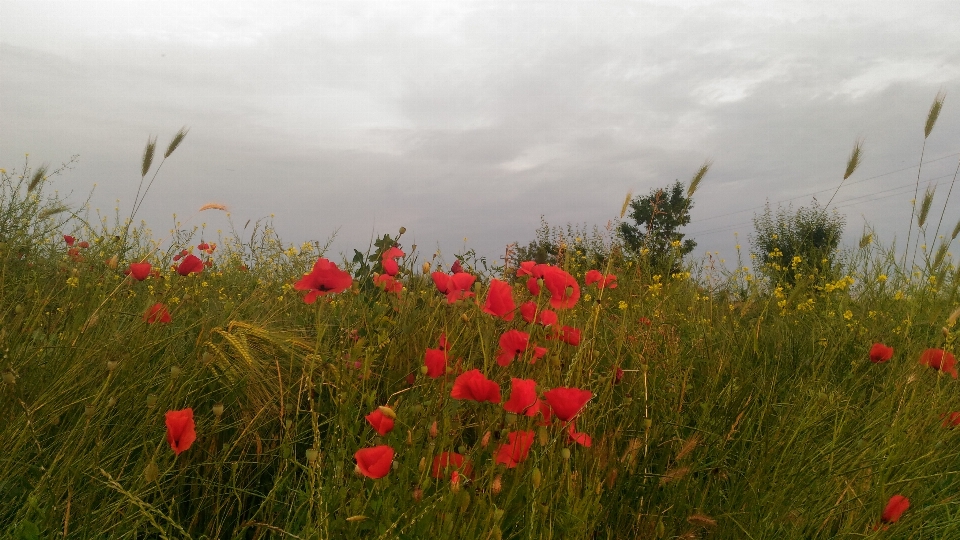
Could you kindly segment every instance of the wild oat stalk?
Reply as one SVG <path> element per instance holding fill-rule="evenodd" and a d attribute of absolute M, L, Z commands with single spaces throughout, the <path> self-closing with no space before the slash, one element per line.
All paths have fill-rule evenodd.
<path fill-rule="evenodd" d="M 916 214 L 916 201 L 919 191 L 919 184 L 925 150 L 925 145 L 926 141 L 933 129 L 940 113 L 946 95 L 940 90 L 935 97 L 928 114 L 924 130 L 924 140 L 922 145 L 914 196 L 912 203 L 912 211 L 911 215 L 907 241 L 904 252 L 903 265 L 905 266 L 906 259 L 912 234 L 913 220 Z"/>
<path fill-rule="evenodd" d="M 48 165 L 44 164 L 37 169 L 34 174 L 27 188 L 27 193 L 34 191 L 43 179 L 47 178 L 47 173 Z"/>
<path fill-rule="evenodd" d="M 134 218 L 153 183 L 166 160 L 176 149 L 184 139 L 189 130 L 185 125 L 175 135 L 169 144 L 161 161 L 145 189 L 143 189 L 144 180 L 152 165 L 156 148 L 156 137 L 149 137 L 143 153 L 141 168 L 141 178 L 130 216 L 125 226 L 124 234 L 120 246 L 125 245 L 125 241 L 130 227 L 133 222 Z"/>
<path fill-rule="evenodd" d="M 843 182 L 851 176 L 861 164 L 863 149 L 862 150 L 863 141 L 859 139 L 855 143 L 855 145 L 848 160 L 844 175 L 840 183 L 831 198 L 826 205 L 825 208 L 827 210 L 842 186 Z"/>
<path fill-rule="evenodd" d="M 920 241 L 920 235 L 922 232 L 926 240 L 925 229 L 926 219 L 927 219 L 932 203 L 935 192 L 935 186 L 931 185 L 926 188 L 917 217 L 918 235 L 915 243 L 915 247 L 911 264 L 915 264 L 916 254 Z"/>

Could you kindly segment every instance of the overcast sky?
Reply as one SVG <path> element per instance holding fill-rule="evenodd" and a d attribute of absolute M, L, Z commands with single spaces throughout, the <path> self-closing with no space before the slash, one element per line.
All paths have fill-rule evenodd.
<path fill-rule="evenodd" d="M 938 90 L 947 94 L 943 112 L 926 145 L 920 191 L 931 181 L 940 184 L 934 208 L 938 217 L 960 153 L 960 2 L 748 1 L 393 1 L 0 0 L 0 168 L 21 168 L 25 152 L 33 163 L 58 164 L 79 153 L 79 164 L 53 183 L 79 203 L 96 183 L 92 205 L 112 214 L 116 198 L 128 212 L 137 187 L 143 145 L 154 134 L 162 148 L 182 125 L 191 128 L 188 138 L 164 166 L 140 215 L 158 232 L 169 229 L 172 215 L 225 228 L 225 216 L 196 210 L 210 201 L 228 205 L 237 224 L 271 214 L 284 241 L 324 240 L 339 229 L 333 254 L 365 246 L 373 235 L 407 228 L 404 245 L 415 243 L 428 252 L 439 246 L 449 258 L 465 246 L 496 258 L 508 242 L 531 240 L 542 214 L 550 224 L 603 224 L 618 216 L 625 194 L 688 180 L 706 158 L 714 164 L 697 195 L 688 232 L 699 244 L 696 255 L 712 249 L 731 259 L 737 231 L 745 248 L 752 217 L 767 200 L 807 205 L 815 194 L 824 203 L 838 184 L 856 139 L 864 139 L 864 164 L 843 186 L 833 205 L 847 217 L 847 242 L 855 242 L 865 222 L 874 226 L 885 243 L 906 236 L 927 111 Z M 945 211 L 948 230 L 960 217 L 960 190 Z"/>

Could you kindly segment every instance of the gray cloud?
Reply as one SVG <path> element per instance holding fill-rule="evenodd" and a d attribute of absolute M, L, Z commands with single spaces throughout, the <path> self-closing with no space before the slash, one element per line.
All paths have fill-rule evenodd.
<path fill-rule="evenodd" d="M 280 235 L 290 242 L 326 237 L 339 227 L 338 251 L 366 244 L 371 235 L 406 226 L 420 245 L 455 251 L 464 244 L 496 257 L 507 242 L 530 239 L 542 213 L 552 223 L 605 223 L 618 214 L 624 195 L 688 179 L 707 157 L 715 163 L 697 198 L 690 230 L 703 249 L 732 253 L 733 232 L 750 233 L 750 215 L 765 201 L 829 199 L 856 138 L 865 139 L 866 163 L 839 193 L 836 204 L 848 217 L 851 239 L 867 219 L 888 241 L 908 224 L 915 169 L 877 176 L 917 164 L 927 107 L 939 88 L 949 92 L 945 109 L 925 151 L 931 160 L 957 152 L 958 116 L 951 104 L 960 73 L 960 7 L 954 3 L 675 2 L 242 2 L 86 3 L 82 11 L 71 2 L 0 1 L 0 165 L 10 169 L 29 151 L 33 159 L 57 162 L 79 152 L 81 164 L 57 185 L 82 195 L 96 181 L 95 207 L 129 207 L 138 182 L 139 156 L 148 134 L 160 134 L 161 144 L 183 124 L 191 126 L 189 138 L 165 166 L 142 215 L 157 231 L 169 227 L 171 213 L 189 217 L 206 201 L 227 203 L 239 223 L 275 212 Z M 954 170 L 952 158 L 926 164 L 921 185 Z M 953 204 L 945 219 L 960 217 Z"/>

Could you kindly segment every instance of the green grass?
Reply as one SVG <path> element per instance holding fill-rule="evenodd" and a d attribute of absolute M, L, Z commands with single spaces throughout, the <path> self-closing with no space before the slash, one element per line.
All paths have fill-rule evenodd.
<path fill-rule="evenodd" d="M 325 251 L 320 245 L 284 246 L 266 221 L 221 235 L 201 274 L 182 277 L 170 268 L 174 254 L 197 245 L 206 230 L 175 230 L 159 252 L 148 229 L 75 215 L 44 193 L 25 167 L 18 173 L 0 173 L 0 344 L 4 377 L 0 390 L 0 536 L 15 538 L 658 538 L 960 538 L 960 431 L 943 427 L 941 415 L 960 409 L 959 381 L 917 363 L 924 348 L 954 348 L 952 313 L 958 302 L 958 275 L 953 265 L 915 274 L 895 265 L 897 255 L 870 242 L 840 255 L 836 274 L 821 283 L 778 288 L 760 276 L 707 264 L 673 275 L 654 275 L 643 259 L 629 260 L 611 249 L 603 272 L 618 275 L 618 288 L 600 291 L 582 283 L 590 264 L 571 252 L 560 263 L 580 282 L 584 295 L 572 310 L 558 310 L 560 323 L 583 330 L 579 347 L 547 339 L 550 330 L 515 318 L 511 323 L 481 312 L 489 281 L 482 278 L 473 290 L 478 297 L 448 304 L 421 267 L 424 256 L 412 248 L 401 261 L 402 293 L 393 295 L 369 285 L 376 260 L 339 263 L 361 276 L 350 289 L 307 305 L 293 285 Z M 506 401 L 512 377 L 536 379 L 538 392 L 561 386 L 587 388 L 595 395 L 577 418 L 577 429 L 593 436 L 589 449 L 570 443 L 563 426 L 505 413 L 500 405 L 453 400 L 449 394 L 456 374 L 474 367 L 499 383 Z M 529 353 L 505 368 L 495 364 L 499 335 L 516 327 L 550 351 L 534 364 Z M 177 457 L 166 442 L 165 412 L 188 407 L 194 410 L 197 441 Z M 391 472 L 377 481 L 355 473 L 354 452 L 384 443 L 396 451 Z M 529 457 L 512 470 L 493 462 L 497 447 L 517 428 L 537 434 Z M 473 463 L 473 474 L 457 485 L 429 474 L 434 455 L 457 451 Z M 451 374 L 434 380 L 421 373 L 426 348 L 435 348 L 442 333 L 449 341 Z M 385 436 L 376 435 L 363 417 L 383 404 L 396 410 L 396 427 Z M 878 531 L 883 506 L 894 493 L 909 497 L 910 507 L 900 521 Z M 548 294 L 533 297 L 512 271 L 494 277 L 510 281 L 517 304 L 531 299 L 544 308 Z M 161 271 L 142 282 L 126 277 L 121 270 L 144 259 Z M 169 307 L 173 322 L 147 325 L 142 314 L 157 301 Z M 867 353 L 874 341 L 894 347 L 889 363 L 872 364 Z M 91 245 L 71 257 L 61 235 L 66 232 Z"/>

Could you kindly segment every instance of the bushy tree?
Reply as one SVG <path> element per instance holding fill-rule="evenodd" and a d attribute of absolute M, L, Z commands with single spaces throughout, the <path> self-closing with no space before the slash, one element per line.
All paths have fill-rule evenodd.
<path fill-rule="evenodd" d="M 685 239 L 683 234 L 677 229 L 690 223 L 690 211 L 693 206 L 692 195 L 697 186 L 692 182 L 690 188 L 686 189 L 677 180 L 672 187 L 651 190 L 648 195 L 635 197 L 629 204 L 629 216 L 635 223 L 622 222 L 619 230 L 624 244 L 628 251 L 639 254 L 648 253 L 651 268 L 662 269 L 675 269 L 683 257 L 691 252 L 697 245 L 693 239 Z M 695 179 L 698 183 L 703 174 L 699 174 Z"/>
<path fill-rule="evenodd" d="M 845 224 L 844 217 L 834 211 L 823 209 L 815 199 L 809 207 L 800 207 L 795 213 L 791 207 L 784 208 L 778 207 L 775 214 L 767 202 L 763 213 L 754 217 L 755 234 L 751 237 L 752 253 L 759 266 L 758 271 L 768 275 L 774 283 L 792 285 L 804 276 L 817 282 L 821 282 L 830 275 Z"/>

